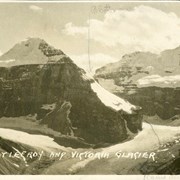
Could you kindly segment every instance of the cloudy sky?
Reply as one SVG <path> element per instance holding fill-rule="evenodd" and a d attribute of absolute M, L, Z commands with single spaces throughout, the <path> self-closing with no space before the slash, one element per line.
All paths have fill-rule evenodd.
<path fill-rule="evenodd" d="M 154 3 L 150 2 L 139 3 L 135 2 L 107 3 L 0 3 L 0 54 L 5 52 L 18 42 L 30 37 L 39 37 L 45 40 L 50 44 L 62 50 L 74 60 L 80 66 L 88 70 L 88 51 L 90 57 L 92 69 L 94 70 L 102 65 L 120 60 L 122 55 L 136 51 L 150 51 L 154 53 L 159 53 L 165 49 L 169 49 L 174 48 L 180 45 L 180 3 L 176 2 L 158 2 Z"/>

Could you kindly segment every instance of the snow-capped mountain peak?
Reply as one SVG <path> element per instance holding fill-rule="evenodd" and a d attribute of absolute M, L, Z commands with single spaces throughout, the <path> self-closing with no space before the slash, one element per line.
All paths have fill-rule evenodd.
<path fill-rule="evenodd" d="M 10 66 L 26 64 L 43 64 L 48 62 L 49 61 L 57 61 L 65 56 L 65 55 L 62 51 L 51 46 L 42 39 L 38 38 L 28 38 L 25 40 L 21 41 L 21 42 L 16 44 L 7 52 L 0 57 L 0 66 L 6 66 L 4 67 Z M 9 61 L 12 60 L 13 58 L 13 61 Z"/>

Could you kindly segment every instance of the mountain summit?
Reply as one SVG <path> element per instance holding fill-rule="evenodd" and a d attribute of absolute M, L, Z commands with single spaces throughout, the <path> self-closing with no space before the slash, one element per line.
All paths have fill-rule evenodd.
<path fill-rule="evenodd" d="M 17 44 L 7 52 L 0 57 L 0 66 L 5 66 L 5 67 L 9 66 L 29 64 L 43 64 L 49 62 L 47 61 L 51 62 L 59 60 L 64 57 L 65 57 L 65 54 L 60 50 L 56 49 L 48 44 L 42 39 L 38 38 L 29 38 Z"/>

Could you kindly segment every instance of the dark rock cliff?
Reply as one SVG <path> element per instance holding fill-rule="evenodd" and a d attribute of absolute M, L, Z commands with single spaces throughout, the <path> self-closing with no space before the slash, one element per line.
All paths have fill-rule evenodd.
<path fill-rule="evenodd" d="M 142 112 L 142 114 L 150 116 L 158 115 L 161 119 L 167 119 L 171 118 L 176 115 L 180 114 L 180 89 L 178 88 L 171 88 L 151 87 L 144 87 L 142 88 L 137 88 L 135 92 L 135 93 L 130 94 L 126 93 L 115 93 L 118 95 L 127 99 L 130 101 L 130 102 L 143 107 Z"/>

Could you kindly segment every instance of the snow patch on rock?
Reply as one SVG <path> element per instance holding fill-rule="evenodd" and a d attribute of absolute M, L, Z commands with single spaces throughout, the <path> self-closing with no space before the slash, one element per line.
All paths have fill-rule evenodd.
<path fill-rule="evenodd" d="M 43 104 L 41 108 L 41 109 L 50 110 L 54 110 L 56 106 L 56 103 L 52 103 L 54 104 Z"/>
<path fill-rule="evenodd" d="M 0 59 L 0 63 L 10 63 L 15 61 L 15 59 L 10 59 L 8 60 L 3 60 L 5 61 L 1 60 Z"/>
<path fill-rule="evenodd" d="M 109 92 L 100 86 L 97 82 L 93 82 L 92 84 L 91 82 L 91 87 L 92 89 L 97 95 L 101 101 L 103 103 L 107 106 L 110 107 L 116 111 L 122 110 L 126 112 L 131 114 L 133 109 L 136 109 L 136 107 L 123 99 Z"/>

